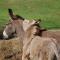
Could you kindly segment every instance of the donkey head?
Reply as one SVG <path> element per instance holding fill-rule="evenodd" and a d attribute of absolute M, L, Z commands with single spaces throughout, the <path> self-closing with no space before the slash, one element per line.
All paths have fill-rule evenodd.
<path fill-rule="evenodd" d="M 39 30 L 39 22 L 34 20 L 30 21 L 29 22 L 26 28 L 25 27 L 26 36 L 29 38 L 34 35 L 37 35 Z"/>
<path fill-rule="evenodd" d="M 22 25 L 24 18 L 18 15 L 14 15 L 12 11 L 12 9 L 8 9 L 9 14 L 10 18 L 11 18 L 9 22 L 6 26 L 3 32 L 3 37 L 7 39 L 7 38 L 12 37 L 13 37 L 14 36 L 17 31 L 16 30 L 20 31 L 19 30 L 21 26 L 22 28 Z M 12 35 L 13 35 L 13 36 L 12 36 Z"/>

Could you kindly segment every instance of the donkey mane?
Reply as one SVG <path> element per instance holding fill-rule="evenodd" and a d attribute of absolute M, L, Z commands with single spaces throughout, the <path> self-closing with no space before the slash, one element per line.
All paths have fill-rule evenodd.
<path fill-rule="evenodd" d="M 9 8 L 8 10 L 10 17 L 14 20 L 18 20 L 19 19 L 24 20 L 24 18 L 23 17 L 18 15 L 14 15 L 12 9 Z"/>
<path fill-rule="evenodd" d="M 16 17 L 22 20 L 25 20 L 22 16 L 16 15 Z"/>

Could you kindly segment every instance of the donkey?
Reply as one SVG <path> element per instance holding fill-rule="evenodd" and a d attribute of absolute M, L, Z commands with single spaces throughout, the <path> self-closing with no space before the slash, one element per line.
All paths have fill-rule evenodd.
<path fill-rule="evenodd" d="M 37 26 L 36 25 L 37 23 L 35 21 L 35 23 L 29 26 L 29 27 L 25 32 L 26 36 L 25 34 L 25 39 L 23 41 L 23 51 L 22 60 L 59 60 L 59 58 L 58 49 L 56 48 L 58 48 L 56 40 L 57 39 L 45 37 L 41 37 L 37 35 Z"/>
<path fill-rule="evenodd" d="M 11 19 L 5 28 L 3 32 L 3 36 L 6 40 L 7 39 L 12 36 L 14 36 L 20 39 L 16 39 L 19 41 L 21 50 L 21 56 L 22 56 L 23 43 L 23 39 L 25 38 L 23 38 L 25 34 L 23 27 L 23 24 L 24 18 L 22 18 L 22 17 L 18 15 L 14 15 L 12 11 L 12 9 L 8 9 L 9 13 L 9 15 L 11 18 Z M 21 59 L 23 57 L 19 58 Z"/>

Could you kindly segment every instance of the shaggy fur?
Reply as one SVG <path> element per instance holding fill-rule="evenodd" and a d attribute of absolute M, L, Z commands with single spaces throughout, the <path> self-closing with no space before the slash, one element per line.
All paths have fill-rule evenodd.
<path fill-rule="evenodd" d="M 14 39 L 6 40 L 0 40 L 0 60 L 23 60 L 21 59 L 22 55 L 22 43 L 20 39 L 18 38 L 12 38 Z"/>
<path fill-rule="evenodd" d="M 24 42 L 23 45 L 24 43 L 23 50 L 22 60 L 56 60 L 54 59 L 59 60 L 58 52 L 57 47 L 57 43 L 55 39 L 51 38 L 42 37 L 38 36 L 35 36 L 36 30 L 36 26 L 31 25 L 33 26 L 31 27 L 30 27 L 27 29 L 25 38 L 23 42 Z"/>

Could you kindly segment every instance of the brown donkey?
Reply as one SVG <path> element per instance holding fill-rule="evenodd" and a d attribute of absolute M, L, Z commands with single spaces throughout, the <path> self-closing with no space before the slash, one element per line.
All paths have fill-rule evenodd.
<path fill-rule="evenodd" d="M 8 24 L 5 28 L 3 32 L 3 36 L 4 36 L 4 38 L 6 38 L 6 39 L 12 36 L 11 35 L 13 35 L 16 34 L 16 36 L 18 36 L 18 38 L 17 39 L 15 38 L 15 39 L 11 39 L 11 40 L 2 40 L 2 41 L 0 41 L 0 47 L 2 47 L 0 48 L 0 60 L 22 60 L 22 47 L 23 47 L 23 37 L 24 37 L 24 30 L 23 30 L 22 24 L 24 19 L 21 18 L 16 16 L 14 17 L 14 15 L 11 15 L 12 10 L 11 9 L 9 9 L 9 14 L 12 19 L 10 21 Z M 14 18 L 11 17 L 13 16 Z M 15 19 L 16 18 L 16 19 Z"/>
<path fill-rule="evenodd" d="M 23 41 L 23 51 L 22 60 L 59 60 L 59 58 L 58 49 L 56 48 L 58 48 L 57 45 L 56 39 L 45 37 L 41 37 L 37 35 L 37 30 L 36 21 L 34 24 L 30 25 L 28 29 L 27 29 L 25 33 L 26 35 L 25 34 L 25 39 Z"/>

